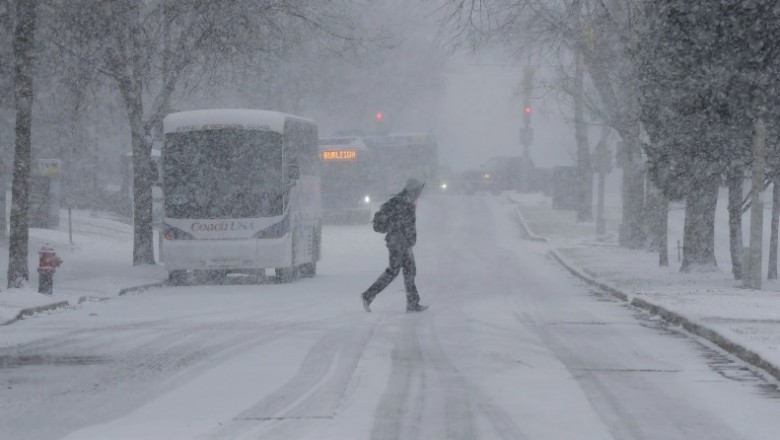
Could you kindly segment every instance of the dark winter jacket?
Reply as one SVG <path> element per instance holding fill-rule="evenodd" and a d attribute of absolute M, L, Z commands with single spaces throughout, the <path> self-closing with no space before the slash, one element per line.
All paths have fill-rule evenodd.
<path fill-rule="evenodd" d="M 405 248 L 412 247 L 416 244 L 416 224 L 415 201 L 406 189 L 394 196 L 385 203 L 389 213 L 389 224 L 388 231 L 385 237 L 388 246 Z"/>

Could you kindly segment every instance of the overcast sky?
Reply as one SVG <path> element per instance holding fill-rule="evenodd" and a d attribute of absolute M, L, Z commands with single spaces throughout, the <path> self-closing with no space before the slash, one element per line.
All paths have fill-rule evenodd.
<path fill-rule="evenodd" d="M 472 168 L 494 155 L 522 155 L 519 137 L 519 129 L 522 125 L 522 102 L 517 90 L 522 80 L 523 66 L 512 66 L 512 61 L 497 54 L 480 53 L 459 55 L 453 59 L 446 75 L 446 89 L 435 131 L 439 138 L 442 162 L 449 165 L 455 170 Z M 574 146 L 573 127 L 564 118 L 555 98 L 548 96 L 532 102 L 532 125 L 534 132 L 534 144 L 531 149 L 531 156 L 537 166 L 572 165 Z"/>
<path fill-rule="evenodd" d="M 521 155 L 523 151 L 519 139 L 523 108 L 518 89 L 522 81 L 524 66 L 502 51 L 495 49 L 481 49 L 475 53 L 464 51 L 453 53 L 444 48 L 448 33 L 440 27 L 441 15 L 428 3 L 417 0 L 395 0 L 377 3 L 365 10 L 366 20 L 375 20 L 391 32 L 396 46 L 380 53 L 381 58 L 363 65 L 356 75 L 349 75 L 342 94 L 336 94 L 323 105 L 310 108 L 308 116 L 320 123 L 320 132 L 323 137 L 338 135 L 341 130 L 358 129 L 371 129 L 375 111 L 381 111 L 385 114 L 384 127 L 390 132 L 432 132 L 439 138 L 440 162 L 456 171 L 477 167 L 493 156 Z M 554 93 L 536 90 L 534 94 L 532 122 L 535 137 L 530 156 L 538 167 L 573 164 L 574 140 L 572 124 L 564 118 L 573 112 L 568 107 L 561 110 Z M 542 81 L 550 83 L 541 65 L 535 76 L 537 90 Z M 336 77 L 335 81 L 343 81 L 344 77 Z M 399 2 L 406 7 L 397 8 Z"/>
<path fill-rule="evenodd" d="M 420 106 L 415 112 L 433 112 L 433 118 L 426 114 L 417 114 L 413 120 L 407 120 L 414 130 L 426 130 L 420 124 L 431 124 L 429 130 L 436 134 L 439 140 L 441 163 L 455 170 L 474 168 L 492 156 L 503 155 L 522 155 L 518 131 L 522 125 L 522 104 L 518 89 L 522 81 L 524 66 L 500 50 L 483 48 L 474 53 L 464 51 L 448 55 L 441 98 Z M 572 124 L 565 119 L 572 111 L 568 108 L 561 109 L 553 93 L 539 91 L 540 81 L 551 82 L 545 77 L 544 66 L 537 66 L 532 121 L 534 144 L 531 149 L 531 156 L 537 166 L 573 165 L 574 137 Z M 404 31 L 405 45 L 413 52 L 424 49 L 430 44 L 440 48 L 448 39 L 440 26 L 441 14 L 436 12 L 428 1 L 406 0 L 409 7 L 398 19 L 398 28 L 408 26 L 408 31 Z"/>

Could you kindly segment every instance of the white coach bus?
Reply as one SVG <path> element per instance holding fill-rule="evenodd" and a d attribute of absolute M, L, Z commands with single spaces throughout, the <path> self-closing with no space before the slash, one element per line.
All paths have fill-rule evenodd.
<path fill-rule="evenodd" d="M 258 110 L 216 109 L 171 113 L 163 119 L 165 141 L 162 154 L 162 172 L 164 204 L 163 245 L 164 262 L 172 284 L 180 284 L 186 280 L 188 271 L 204 274 L 211 279 L 222 280 L 231 272 L 257 273 L 273 267 L 278 281 L 287 282 L 299 276 L 314 276 L 320 255 L 321 237 L 320 168 L 317 127 L 313 121 L 282 113 Z"/>

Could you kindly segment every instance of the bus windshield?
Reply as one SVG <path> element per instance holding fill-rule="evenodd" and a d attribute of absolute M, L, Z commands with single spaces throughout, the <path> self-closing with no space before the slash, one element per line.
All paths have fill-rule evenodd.
<path fill-rule="evenodd" d="M 322 202 L 325 207 L 330 208 L 350 207 L 358 202 L 363 200 L 364 196 L 369 195 L 371 188 L 371 176 L 367 161 L 361 160 L 353 161 L 338 161 L 323 163 L 322 169 Z"/>
<path fill-rule="evenodd" d="M 254 218 L 281 215 L 283 211 L 283 198 L 285 191 L 282 170 L 282 135 L 276 132 L 232 129 L 214 129 L 167 134 L 163 157 L 163 181 L 165 200 L 165 216 L 169 218 L 194 219 L 241 218 Z"/>
<path fill-rule="evenodd" d="M 408 143 L 402 139 L 398 141 L 392 138 L 383 138 L 379 137 L 366 140 L 374 151 L 381 168 L 380 177 L 382 190 L 389 193 L 400 191 L 408 178 L 414 178 L 424 181 L 430 181 L 435 179 L 438 166 L 438 152 L 436 143 Z"/>

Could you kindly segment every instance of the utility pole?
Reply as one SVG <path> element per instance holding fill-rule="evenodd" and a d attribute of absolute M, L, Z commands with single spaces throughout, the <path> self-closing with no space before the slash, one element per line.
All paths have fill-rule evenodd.
<path fill-rule="evenodd" d="M 745 287 L 755 289 L 761 289 L 762 285 L 762 241 L 764 206 L 762 198 L 762 192 L 765 173 L 766 125 L 762 119 L 758 119 L 755 123 L 755 136 L 753 150 L 753 170 L 751 194 L 751 208 L 750 241 L 747 274 L 744 278 Z"/>
<path fill-rule="evenodd" d="M 597 205 L 596 220 L 596 231 L 597 235 L 605 235 L 604 193 L 605 191 L 605 179 L 607 174 L 611 172 L 612 168 L 612 160 L 611 153 L 607 146 L 607 137 L 609 133 L 609 127 L 602 125 L 600 140 L 594 149 L 592 162 L 598 175 Z"/>
<path fill-rule="evenodd" d="M 575 50 L 575 65 L 573 99 L 574 123 L 576 150 L 576 161 L 578 181 L 576 187 L 567 189 L 576 193 L 577 207 L 577 222 L 591 221 L 593 217 L 592 209 L 593 185 L 593 173 L 590 148 L 588 141 L 588 128 L 585 122 L 584 112 L 585 102 L 584 82 L 586 66 L 583 51 L 578 46 Z"/>
<path fill-rule="evenodd" d="M 6 183 L 7 179 L 7 171 L 5 165 L 6 150 L 4 148 L 0 150 L 0 243 L 6 243 L 7 237 L 7 230 L 8 224 L 6 215 L 7 201 L 7 187 Z"/>
<path fill-rule="evenodd" d="M 534 67 L 525 65 L 523 77 L 523 125 L 520 130 L 520 142 L 523 147 L 523 161 L 525 165 L 521 179 L 523 192 L 528 190 L 528 175 L 531 167 L 530 148 L 533 142 L 533 131 L 531 127 L 531 123 L 532 109 L 531 104 L 533 85 Z"/>

